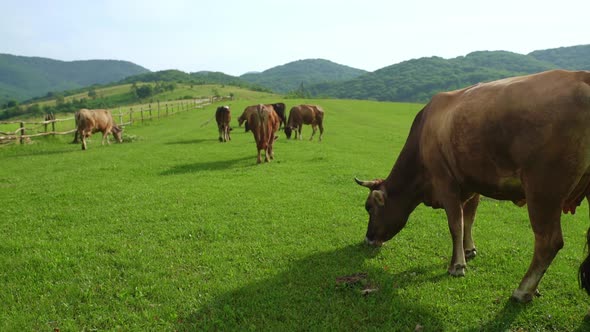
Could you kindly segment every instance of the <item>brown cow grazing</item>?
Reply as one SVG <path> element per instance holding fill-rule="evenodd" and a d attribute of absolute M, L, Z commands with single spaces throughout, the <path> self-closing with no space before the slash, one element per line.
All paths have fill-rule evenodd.
<path fill-rule="evenodd" d="M 248 122 L 250 129 L 253 133 L 257 148 L 257 163 L 261 163 L 261 158 L 260 151 L 265 150 L 265 162 L 270 162 L 274 157 L 273 145 L 276 138 L 275 133 L 279 127 L 280 121 L 277 114 L 268 106 L 261 104 L 260 105 L 256 105 L 254 111 L 248 112 L 245 121 Z"/>
<path fill-rule="evenodd" d="M 471 231 L 480 194 L 500 200 L 510 200 L 520 206 L 527 204 L 530 221 L 535 236 L 534 255 L 528 270 L 511 297 L 517 301 L 529 303 L 537 293 L 537 287 L 543 275 L 564 243 L 560 223 L 561 213 L 573 212 L 586 196 L 590 202 L 590 72 L 554 70 L 533 75 L 509 78 L 487 83 L 483 83 L 459 90 L 437 94 L 415 117 L 406 142 L 386 180 L 360 181 L 356 182 L 371 189 L 365 207 L 369 214 L 366 242 L 378 246 L 395 236 L 405 225 L 411 212 L 421 203 L 432 207 L 445 209 L 453 245 L 452 256 L 448 270 L 452 276 L 464 276 L 467 258 L 476 254 Z M 590 293 L 590 255 L 580 268 L 581 285 Z"/>
<path fill-rule="evenodd" d="M 316 105 L 298 105 L 291 108 L 287 123 L 284 129 L 287 139 L 290 139 L 292 132 L 295 131 L 295 139 L 302 139 L 301 132 L 303 124 L 311 125 L 313 130 L 310 140 L 312 140 L 319 126 L 320 131 L 319 141 L 322 140 L 324 128 L 323 127 L 323 122 L 324 112 L 322 108 Z"/>
<path fill-rule="evenodd" d="M 254 105 L 250 106 L 247 106 L 244 110 L 242 114 L 238 118 L 238 126 L 241 127 L 243 123 L 245 127 L 245 132 L 251 131 L 250 130 L 250 128 L 248 124 L 248 120 L 252 115 L 252 114 L 257 112 L 257 109 L 259 105 Z"/>
<path fill-rule="evenodd" d="M 111 144 L 108 139 L 108 134 L 111 133 L 119 143 L 122 143 L 122 128 L 114 124 L 110 110 L 100 109 L 93 110 L 81 109 L 75 113 L 75 120 L 76 122 L 78 135 L 82 138 L 82 150 L 86 150 L 87 146 L 86 139 L 94 133 L 99 131 L 103 133 L 102 142 L 103 146 L 106 138 L 107 144 Z"/>
<path fill-rule="evenodd" d="M 284 126 L 286 122 L 285 117 L 285 107 L 286 107 L 284 103 L 276 103 L 272 104 L 265 104 L 266 107 L 272 109 L 277 115 L 280 121 L 280 125 L 282 124 Z M 240 127 L 244 124 L 245 126 L 245 132 L 249 132 L 250 128 L 247 121 L 248 114 L 255 111 L 258 107 L 258 105 L 253 105 L 251 106 L 247 106 L 242 114 L 238 119 L 238 123 Z"/>
<path fill-rule="evenodd" d="M 231 128 L 230 127 L 231 115 L 230 106 L 219 106 L 216 111 L 215 116 L 218 127 L 219 133 L 219 142 L 226 142 L 231 140 L 230 133 Z"/>

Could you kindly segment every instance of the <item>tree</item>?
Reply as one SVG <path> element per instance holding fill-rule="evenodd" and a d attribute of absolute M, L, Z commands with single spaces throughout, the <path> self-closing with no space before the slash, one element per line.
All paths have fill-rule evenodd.
<path fill-rule="evenodd" d="M 141 99 L 146 98 L 152 95 L 153 93 L 153 89 L 151 85 L 146 85 L 148 84 L 140 86 L 136 89 L 136 93 L 137 97 Z"/>
<path fill-rule="evenodd" d="M 90 88 L 88 92 L 88 97 L 92 98 L 93 100 L 97 98 L 97 93 L 95 89 L 94 88 Z"/>

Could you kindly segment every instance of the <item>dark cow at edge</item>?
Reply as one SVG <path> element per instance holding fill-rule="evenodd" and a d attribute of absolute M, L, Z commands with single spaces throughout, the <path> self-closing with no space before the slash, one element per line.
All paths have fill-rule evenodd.
<path fill-rule="evenodd" d="M 90 110 L 86 109 L 81 109 L 75 113 L 75 121 L 77 128 L 77 134 L 82 140 L 82 150 L 87 150 L 87 144 L 86 139 L 96 132 L 102 132 L 102 145 L 104 145 L 105 138 L 109 145 L 108 135 L 110 132 L 117 141 L 117 142 L 122 143 L 122 131 L 124 130 L 113 122 L 111 111 L 103 109 Z"/>
<path fill-rule="evenodd" d="M 251 106 L 246 109 L 242 115 L 245 119 L 242 121 L 247 121 L 249 127 L 253 134 L 257 148 L 257 163 L 261 163 L 261 158 L 260 151 L 263 150 L 265 154 L 265 162 L 270 162 L 274 157 L 273 144 L 276 139 L 275 132 L 278 131 L 280 120 L 277 114 L 267 105 L 260 104 L 260 105 Z"/>
<path fill-rule="evenodd" d="M 280 121 L 279 130 L 281 125 L 284 126 L 286 122 L 285 109 L 286 107 L 284 103 L 275 103 L 273 104 L 265 104 L 266 107 L 272 109 L 277 115 Z M 253 112 L 257 109 L 259 105 L 253 105 L 251 106 L 247 106 L 242 114 L 238 119 L 238 123 L 240 127 L 244 124 L 245 132 L 247 132 L 250 130 L 250 126 L 248 124 L 247 118 L 251 112 Z"/>
<path fill-rule="evenodd" d="M 271 105 L 278 116 L 280 120 L 279 130 L 286 125 L 286 114 L 285 116 L 286 105 L 283 103 L 273 103 L 275 104 L 271 104 Z"/>
<path fill-rule="evenodd" d="M 217 108 L 215 115 L 219 133 L 219 142 L 225 142 L 231 140 L 230 133 L 231 112 L 229 106 L 221 106 Z"/>
<path fill-rule="evenodd" d="M 290 139 L 292 132 L 295 132 L 295 139 L 302 139 L 301 133 L 303 124 L 311 125 L 313 130 L 310 140 L 312 140 L 316 132 L 318 126 L 320 131 L 319 141 L 322 140 L 324 130 L 323 125 L 324 112 L 322 108 L 316 105 L 298 105 L 291 108 L 286 126 L 284 130 L 287 139 Z"/>
<path fill-rule="evenodd" d="M 467 258 L 475 256 L 476 250 L 471 232 L 480 194 L 500 200 L 509 200 L 520 206 L 527 205 L 530 222 L 535 236 L 534 254 L 528 270 L 511 297 L 517 301 L 529 303 L 537 293 L 538 284 L 557 253 L 564 245 L 561 227 L 561 213 L 573 212 L 585 197 L 590 201 L 590 72 L 555 70 L 527 76 L 515 77 L 476 85 L 460 90 L 438 94 L 416 115 L 406 142 L 386 180 L 363 181 L 356 179 L 357 183 L 371 189 L 365 205 L 369 215 L 366 243 L 378 246 L 395 236 L 405 225 L 410 214 L 420 203 L 445 210 L 453 244 L 452 256 L 448 270 L 452 276 L 464 276 Z M 579 269 L 581 285 L 590 295 L 590 255 Z M 586 241 L 590 244 L 590 230 Z"/>

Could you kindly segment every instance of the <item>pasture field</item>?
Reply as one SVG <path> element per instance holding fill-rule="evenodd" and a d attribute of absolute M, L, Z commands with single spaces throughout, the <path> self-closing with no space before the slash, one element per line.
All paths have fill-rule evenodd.
<path fill-rule="evenodd" d="M 275 161 L 257 166 L 253 136 L 237 126 L 237 118 L 246 105 L 282 101 L 278 99 L 232 101 L 232 142 L 218 143 L 215 122 L 211 121 L 216 105 L 125 129 L 125 135 L 135 137 L 132 142 L 101 147 L 99 135 L 94 135 L 87 151 L 69 143 L 73 137 L 48 137 L 23 146 L 0 147 L 0 331 L 91 331 L 95 330 L 174 331 L 216 330 L 227 331 L 359 331 L 368 330 L 391 331 L 589 331 L 590 325 L 585 319 L 590 299 L 577 285 L 577 269 L 584 256 L 585 233 L 589 226 L 587 202 L 581 205 L 576 215 L 562 216 L 565 244 L 540 284 L 541 296 L 525 306 L 508 300 L 525 272 L 532 257 L 533 237 L 525 208 L 484 198 L 480 205 L 473 232 L 479 255 L 468 263 L 466 278 L 448 277 L 446 269 L 451 253 L 451 241 L 444 212 L 419 205 L 404 230 L 378 250 L 363 245 L 368 217 L 363 207 L 368 191 L 354 183 L 353 177 L 367 179 L 387 176 L 407 136 L 412 120 L 422 105 L 340 100 L 284 100 L 288 109 L 296 103 L 317 103 L 326 110 L 324 142 L 286 140 L 283 133 L 275 144 Z M 366 272 L 366 279 L 351 285 L 336 283 L 337 278 Z M 312 132 L 308 125 L 302 130 L 306 139 Z M 365 287 L 377 291 L 362 296 Z"/>

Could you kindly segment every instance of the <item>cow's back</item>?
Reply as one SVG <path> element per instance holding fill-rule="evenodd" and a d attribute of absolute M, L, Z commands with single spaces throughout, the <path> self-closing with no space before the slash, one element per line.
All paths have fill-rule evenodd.
<path fill-rule="evenodd" d="M 81 130 L 85 130 L 90 131 L 95 127 L 95 123 L 96 123 L 94 112 L 88 109 L 81 109 L 75 113 L 75 121 L 77 125 L 79 131 Z"/>
<path fill-rule="evenodd" d="M 461 183 L 467 183 L 485 195 L 501 198 L 522 195 L 521 177 L 523 172 L 532 171 L 539 165 L 563 165 L 583 174 L 590 165 L 590 72 L 572 72 L 557 70 L 537 74 L 478 84 L 464 89 L 436 95 L 424 109 L 423 131 L 420 136 L 421 156 L 428 168 L 435 174 L 449 172 Z"/>

